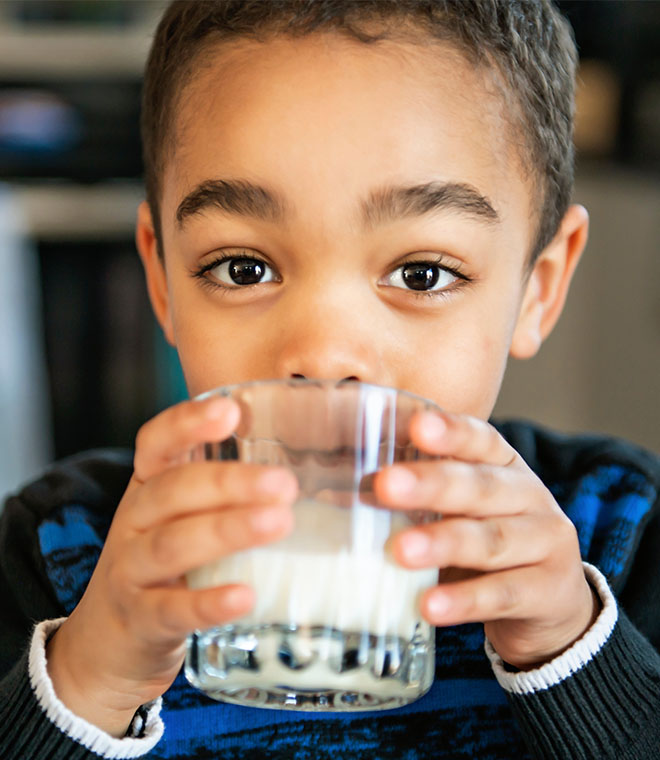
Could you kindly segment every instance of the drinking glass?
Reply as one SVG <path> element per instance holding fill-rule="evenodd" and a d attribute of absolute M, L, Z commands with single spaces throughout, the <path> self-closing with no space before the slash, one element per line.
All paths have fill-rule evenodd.
<path fill-rule="evenodd" d="M 393 510 L 377 505 L 371 486 L 374 472 L 390 464 L 431 458 L 412 445 L 409 435 L 410 420 L 416 413 L 439 408 L 429 400 L 396 389 L 358 382 L 294 379 L 252 382 L 216 389 L 199 398 L 215 395 L 231 397 L 242 411 L 238 428 L 227 440 L 206 443 L 192 451 L 193 460 L 232 460 L 291 468 L 299 481 L 299 495 L 293 507 L 295 519 L 294 531 L 282 540 L 226 556 L 189 573 L 186 580 L 193 589 L 243 582 L 255 588 L 256 605 L 248 615 L 231 623 L 193 632 L 188 639 L 185 672 L 189 681 L 211 697 L 240 705 L 318 711 L 352 711 L 394 708 L 418 699 L 431 687 L 434 671 L 434 629 L 419 613 L 419 599 L 424 590 L 437 583 L 438 569 L 409 570 L 395 563 L 388 549 L 390 537 L 409 526 L 438 518 L 428 511 Z"/>

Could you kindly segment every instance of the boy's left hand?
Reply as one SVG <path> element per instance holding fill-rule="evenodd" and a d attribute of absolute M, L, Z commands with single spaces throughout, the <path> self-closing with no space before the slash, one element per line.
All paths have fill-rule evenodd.
<path fill-rule="evenodd" d="M 573 644 L 593 623 L 600 609 L 600 602 L 588 584 L 583 569 L 575 527 L 559 507 L 550 492 L 516 452 L 490 424 L 476 418 L 443 413 L 418 415 L 411 424 L 411 438 L 421 451 L 447 458 L 391 466 L 379 472 L 374 481 L 375 494 L 380 504 L 399 509 L 426 509 L 439 513 L 443 519 L 400 532 L 392 541 L 392 551 L 397 562 L 408 568 L 440 568 L 440 584 L 424 593 L 421 602 L 422 615 L 433 625 L 444 626 L 483 621 L 487 638 L 504 661 L 520 669 L 529 669 L 552 659 Z"/>

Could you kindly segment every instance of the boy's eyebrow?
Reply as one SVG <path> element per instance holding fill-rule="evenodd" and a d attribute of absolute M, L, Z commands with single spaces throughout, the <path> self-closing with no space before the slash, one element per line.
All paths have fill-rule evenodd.
<path fill-rule="evenodd" d="M 216 207 L 230 214 L 246 216 L 273 222 L 282 221 L 286 215 L 286 205 L 280 196 L 247 180 L 232 179 L 230 180 L 207 180 L 195 187 L 180 203 L 176 212 L 176 220 L 181 228 L 187 218 L 201 212 L 210 207 Z"/>
<path fill-rule="evenodd" d="M 363 222 L 364 227 L 372 227 L 401 218 L 420 216 L 432 212 L 452 210 L 466 214 L 488 223 L 499 222 L 499 217 L 491 202 L 474 187 L 466 183 L 436 181 L 410 186 L 387 186 L 374 191 L 369 196 L 361 205 Z"/>
<path fill-rule="evenodd" d="M 471 185 L 464 183 L 435 181 L 411 186 L 387 186 L 374 190 L 360 204 L 362 227 L 370 228 L 401 218 L 420 216 L 434 211 L 455 210 L 487 223 L 499 222 L 499 216 L 490 201 Z M 176 212 L 177 224 L 182 227 L 186 219 L 211 207 L 216 207 L 229 214 L 246 216 L 271 222 L 281 222 L 287 217 L 287 204 L 281 195 L 247 180 L 229 179 L 225 180 L 208 180 L 198 185 L 180 203 Z"/>

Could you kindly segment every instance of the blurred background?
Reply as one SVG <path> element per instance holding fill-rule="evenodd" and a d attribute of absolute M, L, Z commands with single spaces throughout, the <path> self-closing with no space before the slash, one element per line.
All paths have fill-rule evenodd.
<path fill-rule="evenodd" d="M 156 0 L 0 0 L 0 495 L 18 487 L 54 459 L 97 446 L 132 446 L 137 428 L 160 409 L 186 396 L 176 356 L 160 335 L 151 312 L 133 239 L 136 206 L 143 197 L 138 123 L 141 72 L 153 29 L 164 4 Z M 660 452 L 660 3 L 653 0 L 584 0 L 558 3 L 573 24 L 581 55 L 576 138 L 579 154 L 575 200 L 587 206 L 591 215 L 591 237 L 561 321 L 537 358 L 529 362 L 511 362 L 495 415 L 530 417 L 560 430 L 605 432 L 627 438 Z"/>

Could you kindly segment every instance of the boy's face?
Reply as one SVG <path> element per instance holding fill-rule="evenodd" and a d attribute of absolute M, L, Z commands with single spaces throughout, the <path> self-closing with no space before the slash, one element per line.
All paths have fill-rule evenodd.
<path fill-rule="evenodd" d="M 162 275 L 145 207 L 137 233 L 157 314 L 170 341 L 177 345 L 190 395 L 221 385 L 255 379 L 292 377 L 347 378 L 399 387 L 432 399 L 448 410 L 488 418 L 494 405 L 510 348 L 522 356 L 528 344 L 526 311 L 519 317 L 526 289 L 525 265 L 536 225 L 531 182 L 520 166 L 501 94 L 449 47 L 385 43 L 372 47 L 330 34 L 261 44 L 244 41 L 220 48 L 207 65 L 202 65 L 181 98 L 174 155 L 166 160 L 161 211 L 166 274 Z M 262 190 L 252 204 L 222 181 L 262 187 L 276 202 L 267 204 Z M 201 194 L 203 183 L 218 183 Z"/>

